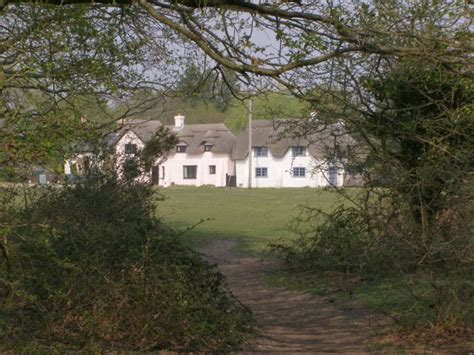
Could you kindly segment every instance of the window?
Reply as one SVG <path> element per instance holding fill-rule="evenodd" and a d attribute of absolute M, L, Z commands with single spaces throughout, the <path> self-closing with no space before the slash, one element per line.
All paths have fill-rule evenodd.
<path fill-rule="evenodd" d="M 205 152 L 209 152 L 212 151 L 213 145 L 211 144 L 205 144 L 204 146 L 204 150 Z"/>
<path fill-rule="evenodd" d="M 180 144 L 182 145 L 177 145 L 176 148 L 176 152 L 179 153 L 185 153 L 186 151 L 187 146 L 185 145 L 184 145 Z"/>
<path fill-rule="evenodd" d="M 195 165 L 193 166 L 183 166 L 183 178 L 186 179 L 196 179 L 197 173 L 197 166 Z"/>
<path fill-rule="evenodd" d="M 161 166 L 161 173 L 160 177 L 161 179 L 165 179 L 165 166 Z"/>
<path fill-rule="evenodd" d="M 268 175 L 268 171 L 266 167 L 257 167 L 255 170 L 255 175 L 257 178 L 262 177 L 267 177 Z"/>
<path fill-rule="evenodd" d="M 306 148 L 303 146 L 293 146 L 292 149 L 292 156 L 294 157 L 301 156 L 305 156 L 306 154 Z"/>
<path fill-rule="evenodd" d="M 268 148 L 266 147 L 256 147 L 254 148 L 255 154 L 255 156 L 260 157 L 264 157 L 268 156 Z"/>
<path fill-rule="evenodd" d="M 136 144 L 128 143 L 129 144 L 125 144 L 125 153 L 128 154 L 136 154 L 137 150 L 137 146 Z"/>
<path fill-rule="evenodd" d="M 209 174 L 213 175 L 216 174 L 216 166 L 214 165 L 210 165 L 209 168 Z"/>
<path fill-rule="evenodd" d="M 293 167 L 292 174 L 293 172 L 293 177 L 305 177 L 306 173 L 306 168 L 304 167 Z"/>

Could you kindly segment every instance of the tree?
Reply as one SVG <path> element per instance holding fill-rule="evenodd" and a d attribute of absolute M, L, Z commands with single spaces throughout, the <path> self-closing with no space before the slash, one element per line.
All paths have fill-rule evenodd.
<path fill-rule="evenodd" d="M 189 102 L 193 105 L 203 102 L 210 103 L 215 106 L 218 110 L 223 112 L 228 109 L 233 97 L 238 94 L 239 89 L 235 75 L 231 72 L 216 68 L 209 70 L 203 70 L 193 63 L 186 68 L 177 85 L 177 92 L 184 100 Z"/>
<path fill-rule="evenodd" d="M 188 0 L 165 3 L 143 0 L 138 3 L 156 24 L 170 29 L 180 36 L 195 43 L 203 52 L 219 65 L 240 73 L 251 73 L 270 77 L 291 87 L 296 83 L 285 75 L 307 67 L 316 67 L 335 59 L 357 54 L 406 56 L 423 54 L 422 45 L 434 38 L 423 33 L 422 27 L 427 23 L 438 25 L 454 25 L 461 31 L 468 33 L 469 24 L 467 4 L 463 1 L 448 3 L 433 1 L 410 3 L 399 1 L 384 1 L 364 2 L 356 0 L 338 3 L 328 2 L 324 4 L 317 1 L 298 4 L 283 2 L 257 4 L 245 1 L 215 0 L 203 2 Z M 465 43 L 458 43 L 445 36 L 437 40 L 451 45 L 445 51 L 447 61 L 469 60 L 465 53 Z M 115 8 L 120 7 L 129 11 L 140 11 L 131 0 L 103 0 L 93 3 Z M 40 3 L 53 5 L 92 4 L 87 0 L 48 0 Z M 17 0 L 4 0 L 0 9 L 7 10 L 22 3 Z M 270 41 L 258 40 L 258 36 L 252 36 L 255 32 L 269 37 Z"/>
<path fill-rule="evenodd" d="M 306 101 L 298 99 L 288 92 L 283 91 L 281 92 L 258 92 L 258 94 L 252 97 L 253 117 L 255 119 L 271 120 L 278 119 L 304 119 L 310 116 L 310 111 L 311 105 Z M 235 100 L 228 111 L 229 115 L 225 122 L 230 128 L 237 132 L 247 126 L 248 120 L 248 114 L 246 102 Z"/>
<path fill-rule="evenodd" d="M 2 38 L 0 53 L 0 118 L 3 128 L 0 132 L 0 141 L 5 148 L 0 153 L 0 164 L 4 171 L 17 172 L 23 166 L 25 171 L 33 164 L 39 165 L 56 164 L 79 142 L 100 140 L 102 135 L 115 128 L 114 122 L 146 109 L 158 101 L 157 95 L 152 102 L 145 97 L 120 110 L 113 110 L 112 106 L 127 99 L 136 92 L 147 88 L 156 90 L 159 86 L 155 81 L 153 85 L 145 78 L 143 64 L 162 61 L 168 54 L 164 48 L 158 50 L 159 40 L 152 42 L 146 37 L 141 24 L 143 13 L 137 12 L 131 13 L 117 9 L 85 5 L 49 7 L 36 4 L 20 4 L 8 7 L 2 14 L 0 34 Z M 166 85 L 165 75 L 161 75 L 161 85 Z M 153 48 L 153 56 L 149 55 Z"/>
<path fill-rule="evenodd" d="M 453 68 L 445 65 L 435 65 L 420 60 L 398 62 L 380 78 L 367 79 L 366 86 L 378 103 L 378 110 L 367 116 L 363 124 L 367 134 L 376 139 L 379 147 L 377 159 L 384 163 L 383 171 L 374 172 L 385 180 L 383 184 L 394 188 L 397 193 L 406 196 L 407 202 L 411 207 L 414 220 L 421 225 L 425 224 L 432 225 L 441 211 L 447 207 L 447 201 L 460 192 L 474 166 L 471 158 L 474 153 L 474 144 L 472 138 L 474 134 L 474 123 L 472 119 L 472 98 L 474 94 L 473 86 L 469 81 L 458 76 Z"/>

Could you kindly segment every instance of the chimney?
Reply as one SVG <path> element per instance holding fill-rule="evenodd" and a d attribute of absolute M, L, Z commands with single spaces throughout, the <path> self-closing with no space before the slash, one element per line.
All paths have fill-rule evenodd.
<path fill-rule="evenodd" d="M 174 118 L 175 122 L 174 131 L 179 131 L 183 129 L 184 128 L 184 124 L 185 116 L 184 116 L 179 113 Z"/>

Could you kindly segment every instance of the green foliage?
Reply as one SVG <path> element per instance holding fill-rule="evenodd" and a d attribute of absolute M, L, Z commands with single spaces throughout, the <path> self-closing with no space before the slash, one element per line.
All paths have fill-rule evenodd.
<path fill-rule="evenodd" d="M 222 112 L 227 110 L 233 97 L 239 90 L 237 80 L 234 73 L 227 71 L 221 71 L 216 68 L 212 70 L 201 70 L 196 64 L 192 64 L 187 67 L 177 85 L 177 91 L 179 96 L 185 101 L 190 102 L 193 107 L 201 102 L 210 103 L 218 110 Z"/>
<path fill-rule="evenodd" d="M 71 154 L 75 143 L 86 140 L 93 142 L 99 140 L 100 132 L 92 132 L 89 126 L 82 123 L 80 116 L 56 114 L 37 116 L 33 114 L 26 114 L 6 118 L 3 122 L 3 127 L 0 131 L 0 144 L 3 148 L 0 152 L 0 180 L 7 179 L 11 180 L 24 179 L 30 174 L 33 166 L 41 166 L 54 168 L 62 163 L 64 156 Z"/>
<path fill-rule="evenodd" d="M 173 134 L 166 128 L 162 126 L 154 133 L 154 136 L 146 142 L 145 146 L 140 153 L 140 160 L 144 166 L 145 172 L 149 170 L 153 164 L 156 164 L 156 161 L 163 158 L 164 154 L 172 150 L 178 142 L 177 136 Z"/>
<path fill-rule="evenodd" d="M 389 297 L 395 297 L 391 305 L 384 299 L 367 300 L 375 308 L 377 301 L 383 306 L 383 310 L 395 314 L 400 310 L 400 317 L 395 318 L 405 326 L 426 325 L 445 326 L 449 327 L 471 321 L 470 316 L 474 291 L 474 285 L 471 281 L 473 268 L 472 255 L 474 248 L 471 232 L 473 224 L 469 217 L 473 212 L 472 206 L 464 204 L 460 198 L 453 198 L 443 214 L 437 220 L 428 237 L 421 236 L 417 224 L 411 221 L 411 206 L 399 205 L 399 200 L 393 200 L 386 189 L 350 197 L 354 205 L 345 207 L 341 206 L 329 213 L 313 208 L 304 208 L 294 223 L 293 230 L 297 237 L 294 241 L 272 245 L 273 252 L 283 257 L 293 272 L 300 273 L 315 273 L 319 280 L 322 273 L 336 273 L 363 280 L 362 287 L 367 287 L 370 293 L 369 298 L 374 296 L 374 289 L 383 284 L 391 284 L 395 278 L 400 277 L 403 285 L 403 304 L 396 299 L 401 291 L 388 292 Z"/>
<path fill-rule="evenodd" d="M 120 170 L 121 173 L 124 180 L 128 182 L 132 182 L 139 177 L 142 173 L 141 165 L 139 159 L 134 157 L 135 158 L 126 158 L 121 165 Z"/>
<path fill-rule="evenodd" d="M 2 58 L 7 58 L 0 67 L 0 125 L 5 127 L 0 130 L 0 143 L 4 148 L 0 154 L 0 166 L 10 180 L 19 175 L 24 178 L 34 165 L 52 168 L 61 163 L 65 156 L 70 156 L 73 146 L 98 140 L 104 132 L 104 128 L 118 116 L 112 116 L 110 104 L 130 95 L 141 88 L 142 72 L 136 67 L 144 61 L 152 47 L 149 36 L 145 34 L 145 27 L 150 24 L 142 17 L 143 13 L 138 9 L 105 8 L 78 4 L 71 6 L 46 6 L 42 4 L 24 3 L 4 8 L 2 12 L 2 26 L 0 33 L 3 39 L 1 52 Z M 160 61 L 162 53 L 167 56 L 163 47 L 160 54 L 156 53 L 154 59 Z M 141 103 L 134 103 L 134 109 Z"/>
<path fill-rule="evenodd" d="M 474 122 L 472 118 L 474 87 L 469 80 L 459 77 L 456 66 L 436 65 L 426 62 L 405 60 L 396 65 L 382 77 L 365 81 L 366 85 L 379 103 L 388 102 L 380 111 L 367 117 L 362 128 L 382 144 L 375 158 L 379 163 L 374 167 L 372 183 L 377 184 L 377 178 L 382 179 L 381 183 L 397 191 L 411 206 L 413 217 L 419 223 L 433 223 L 433 219 L 444 209 L 448 199 L 457 194 L 464 184 L 466 177 L 474 167 L 472 159 L 474 152 Z"/>
<path fill-rule="evenodd" d="M 164 349 L 179 351 L 226 351 L 238 345 L 251 332 L 251 316 L 226 290 L 223 276 L 197 254 L 184 247 L 175 240 L 173 232 L 154 216 L 155 200 L 153 189 L 137 184 L 120 182 L 116 179 L 97 175 L 78 185 L 42 190 L 32 200 L 29 206 L 16 211 L 16 223 L 4 235 L 2 245 L 7 253 L 0 258 L 0 284 L 2 307 L 0 311 L 0 349 L 19 351 L 27 349 L 69 351 L 85 350 L 94 351 L 150 351 Z"/>
<path fill-rule="evenodd" d="M 178 142 L 176 135 L 167 128 L 162 125 L 146 143 L 142 150 L 139 151 L 132 156 L 125 156 L 118 169 L 118 173 L 123 180 L 128 183 L 132 183 L 150 172 L 151 168 L 160 164 L 165 157 L 166 152 L 168 152 L 173 149 Z M 116 157 L 112 156 L 111 158 L 112 162 Z"/>
<path fill-rule="evenodd" d="M 317 208 L 303 207 L 299 215 L 293 222 L 291 230 L 299 236 L 292 244 L 272 244 L 272 251 L 284 256 L 286 261 L 292 268 L 306 270 L 336 271 L 346 273 L 359 273 L 365 276 L 376 277 L 399 272 L 401 265 L 412 272 L 417 263 L 408 245 L 400 245 L 397 239 L 391 238 L 376 238 L 384 224 L 375 216 L 368 216 L 369 211 L 373 206 L 367 204 L 367 196 L 358 196 L 354 206 L 340 206 L 330 213 L 325 212 Z M 361 204 L 366 203 L 365 207 L 361 209 Z"/>
<path fill-rule="evenodd" d="M 178 112 L 186 116 L 186 124 L 217 123 L 224 123 L 234 132 L 239 133 L 242 129 L 246 127 L 248 121 L 247 100 L 243 101 L 234 97 L 229 97 L 228 106 L 225 111 L 221 111 L 208 99 L 197 96 L 190 100 L 185 97 L 179 96 L 179 93 L 166 93 L 170 97 L 162 98 L 159 96 L 150 96 L 155 101 L 160 101 L 160 105 L 149 109 L 145 114 L 141 113 L 135 118 L 152 117 L 159 117 L 164 124 L 174 124 L 173 118 Z M 253 98 L 253 115 L 254 119 L 266 119 L 271 120 L 277 118 L 305 118 L 309 117 L 310 109 L 310 104 L 296 98 L 286 93 L 273 93 L 260 93 Z"/>
<path fill-rule="evenodd" d="M 310 112 L 310 108 L 309 104 L 285 93 L 263 93 L 253 97 L 253 119 L 260 119 L 269 120 L 285 118 L 297 119 L 309 117 Z M 225 121 L 226 125 L 234 131 L 238 132 L 247 126 L 248 118 L 247 101 L 243 102 L 235 100 L 228 111 L 228 117 Z"/>

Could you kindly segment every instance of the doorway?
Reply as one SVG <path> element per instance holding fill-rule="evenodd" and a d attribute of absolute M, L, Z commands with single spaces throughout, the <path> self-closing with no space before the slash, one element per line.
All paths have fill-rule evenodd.
<path fill-rule="evenodd" d="M 159 183 L 159 166 L 153 166 L 152 169 L 152 184 L 154 185 L 158 185 Z"/>

